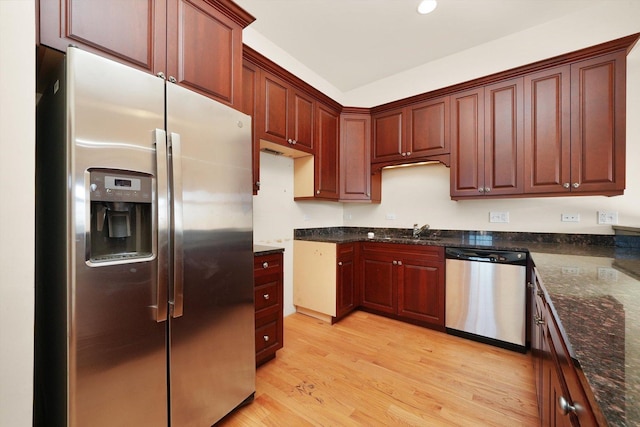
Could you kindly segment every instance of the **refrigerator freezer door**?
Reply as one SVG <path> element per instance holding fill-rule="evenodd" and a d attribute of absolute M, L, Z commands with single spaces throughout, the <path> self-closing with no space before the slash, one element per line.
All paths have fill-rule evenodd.
<path fill-rule="evenodd" d="M 98 265 L 87 262 L 87 238 L 89 227 L 89 168 L 99 168 L 132 171 L 155 177 L 154 128 L 164 128 L 164 83 L 161 79 L 70 47 L 68 54 L 68 129 L 70 193 L 67 202 L 71 213 L 70 234 L 67 239 L 70 271 L 67 287 L 68 314 L 69 426 L 167 425 L 166 322 L 156 322 L 156 286 L 157 264 L 155 258 L 142 261 L 109 263 Z"/>
<path fill-rule="evenodd" d="M 253 294 L 251 125 L 249 117 L 230 108 L 173 84 L 167 84 L 167 134 L 179 134 L 181 157 L 172 156 L 173 167 L 180 166 L 182 186 L 183 289 L 174 290 L 174 294 L 183 294 L 183 316 L 170 318 L 170 365 L 171 425 L 212 425 L 255 392 L 255 358 Z"/>

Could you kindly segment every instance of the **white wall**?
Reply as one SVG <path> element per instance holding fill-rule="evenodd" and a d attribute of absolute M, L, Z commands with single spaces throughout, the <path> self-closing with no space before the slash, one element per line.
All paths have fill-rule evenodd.
<path fill-rule="evenodd" d="M 0 127 L 2 134 L 0 141 L 0 194 L 3 201 L 0 208 L 0 426 L 32 426 L 32 392 L 34 299 L 34 200 L 35 132 L 35 2 L 31 0 L 0 0 Z"/>
<path fill-rule="evenodd" d="M 287 157 L 261 153 L 260 157 L 261 167 L 261 172 L 260 176 L 261 188 L 258 195 L 254 197 L 254 243 L 280 247 L 285 248 L 284 259 L 284 304 L 285 316 L 295 311 L 292 300 L 293 256 L 293 230 L 297 228 L 322 227 L 341 225 L 343 220 L 342 214 L 343 209 L 341 204 L 325 202 L 293 202 L 293 160 Z"/>

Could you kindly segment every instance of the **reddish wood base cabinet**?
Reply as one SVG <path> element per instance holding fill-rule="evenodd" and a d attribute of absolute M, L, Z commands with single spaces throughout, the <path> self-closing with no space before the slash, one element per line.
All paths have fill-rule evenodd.
<path fill-rule="evenodd" d="M 443 247 L 378 243 L 362 243 L 360 261 L 361 307 L 366 310 L 443 331 L 445 324 L 445 271 Z"/>
<path fill-rule="evenodd" d="M 444 331 L 445 321 L 444 314 L 445 304 L 444 247 L 367 242 L 338 244 L 325 242 L 294 240 L 294 302 L 297 311 L 331 323 L 338 321 L 352 311 L 358 308 L 407 322 Z"/>
<path fill-rule="evenodd" d="M 259 366 L 275 357 L 277 351 L 283 347 L 283 254 L 282 252 L 263 255 L 256 255 L 254 259 L 254 294 L 255 316 L 255 336 L 256 366 Z"/>
<path fill-rule="evenodd" d="M 531 289 L 532 312 L 531 337 L 531 352 L 534 362 L 538 403 L 541 426 L 590 426 L 607 425 L 603 418 L 599 423 L 593 409 L 580 379 L 581 374 L 574 365 L 553 313 L 545 296 L 544 287 L 540 278 L 534 268 Z"/>

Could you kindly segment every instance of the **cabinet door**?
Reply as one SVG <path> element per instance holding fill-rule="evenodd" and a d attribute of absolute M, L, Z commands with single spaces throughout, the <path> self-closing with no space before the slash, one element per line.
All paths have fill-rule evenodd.
<path fill-rule="evenodd" d="M 357 299 L 355 283 L 355 244 L 339 244 L 337 250 L 337 263 L 336 304 L 336 317 L 339 318 L 353 310 L 357 305 Z"/>
<path fill-rule="evenodd" d="M 373 138 L 372 161 L 374 163 L 398 159 L 402 159 L 403 147 L 404 118 L 403 109 L 382 113 L 372 117 L 373 123 Z"/>
<path fill-rule="evenodd" d="M 445 154 L 449 153 L 450 129 L 450 115 L 449 96 L 446 96 L 421 103 L 410 108 L 407 115 L 408 122 L 407 143 L 407 157 L 412 158 Z"/>
<path fill-rule="evenodd" d="M 486 86 L 484 95 L 485 103 L 484 115 L 485 119 L 484 152 L 484 195 L 522 194 L 523 190 L 523 165 L 524 161 L 523 140 L 523 78 L 517 78 Z"/>
<path fill-rule="evenodd" d="M 371 200 L 371 166 L 370 161 L 371 139 L 371 117 L 367 114 L 341 114 L 340 130 L 341 134 L 339 147 L 340 157 L 340 200 Z"/>
<path fill-rule="evenodd" d="M 294 141 L 294 148 L 310 152 L 313 152 L 314 145 L 313 141 L 314 107 L 315 103 L 312 98 L 297 90 L 291 90 L 292 97 L 290 102 L 289 123 L 291 127 L 288 133 L 288 139 Z"/>
<path fill-rule="evenodd" d="M 571 136 L 570 117 L 570 67 L 567 65 L 524 76 L 524 103 L 525 107 L 524 130 L 524 193 L 556 193 L 570 190 L 563 188 L 563 183 L 568 183 L 570 179 L 570 140 Z"/>
<path fill-rule="evenodd" d="M 626 59 L 625 52 L 621 51 L 576 63 L 571 65 L 571 180 L 572 191 L 586 192 L 591 191 L 596 192 L 617 191 L 620 195 L 625 185 L 625 109 L 626 105 L 625 94 Z"/>
<path fill-rule="evenodd" d="M 167 75 L 176 79 L 178 84 L 228 105 L 240 108 L 242 92 L 242 27 L 214 7 L 207 0 L 168 0 L 167 39 Z"/>
<path fill-rule="evenodd" d="M 321 198 L 338 199 L 339 195 L 338 179 L 339 167 L 339 154 L 338 149 L 339 127 L 339 113 L 321 104 L 317 104 L 316 140 L 318 145 L 315 157 L 315 196 Z"/>
<path fill-rule="evenodd" d="M 461 196 L 476 196 L 484 193 L 484 87 L 451 95 L 451 188 L 450 193 L 452 197 Z"/>
<path fill-rule="evenodd" d="M 257 92 L 259 85 L 259 69 L 254 65 L 246 61 L 243 63 L 242 88 L 242 96 L 241 111 L 246 114 L 252 116 L 252 156 L 253 192 L 254 196 L 258 193 L 260 184 L 260 147 L 259 140 L 255 137 L 256 129 L 255 113 Z"/>
<path fill-rule="evenodd" d="M 396 270 L 391 256 L 379 253 L 374 253 L 362 251 L 362 280 L 361 284 L 362 288 L 361 293 L 363 307 L 390 314 L 395 314 L 397 302 L 397 292 L 395 284 Z"/>
<path fill-rule="evenodd" d="M 152 73 L 166 72 L 166 0 L 93 1 L 65 0 L 39 0 L 40 21 L 40 43 L 63 52 L 70 43 L 82 48 Z"/>
<path fill-rule="evenodd" d="M 397 282 L 398 302 L 398 309 L 397 314 L 402 317 L 417 320 L 439 326 L 444 327 L 445 288 L 444 263 L 421 259 L 417 257 L 404 257 L 399 261 Z"/>
<path fill-rule="evenodd" d="M 256 139 L 263 139 L 283 145 L 288 146 L 287 137 L 289 125 L 288 120 L 288 113 L 290 97 L 289 93 L 290 89 L 289 85 L 277 77 L 263 70 L 261 70 L 260 85 L 258 96 L 258 103 L 256 111 Z"/>

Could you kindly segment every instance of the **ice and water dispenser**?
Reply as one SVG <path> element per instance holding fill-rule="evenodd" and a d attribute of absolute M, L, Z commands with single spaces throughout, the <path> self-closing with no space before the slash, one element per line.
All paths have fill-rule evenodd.
<path fill-rule="evenodd" d="M 90 204 L 91 218 L 89 246 L 89 260 L 93 262 L 120 261 L 152 256 L 153 245 L 152 232 L 153 223 L 152 204 L 152 176 L 140 173 L 116 170 L 94 169 L 89 171 L 90 175 Z"/>

